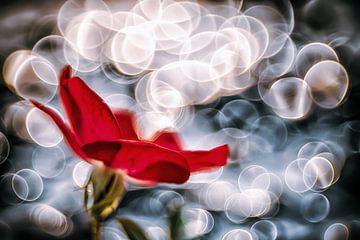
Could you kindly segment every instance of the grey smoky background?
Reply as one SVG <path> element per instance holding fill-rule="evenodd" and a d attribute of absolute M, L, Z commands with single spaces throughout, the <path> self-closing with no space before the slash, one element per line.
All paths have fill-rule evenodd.
<path fill-rule="evenodd" d="M 350 80 L 349 90 L 342 104 L 332 109 L 312 107 L 306 117 L 294 120 L 282 119 L 255 94 L 259 90 L 254 86 L 241 93 L 221 97 L 209 103 L 194 106 L 194 125 L 185 125 L 182 130 L 185 137 L 199 125 L 212 133 L 198 141 L 206 142 L 217 141 L 228 143 L 232 149 L 229 166 L 207 178 L 213 178 L 217 180 L 204 185 L 200 177 L 186 186 L 160 186 L 154 189 L 133 189 L 127 193 L 116 215 L 128 215 L 145 226 L 155 219 L 160 221 L 146 230 L 155 239 L 164 239 L 166 216 L 164 212 L 165 206 L 176 201 L 183 202 L 186 207 L 183 218 L 189 222 L 188 234 L 202 235 L 201 239 L 231 239 L 231 236 L 249 239 L 360 239 L 360 153 L 360 107 L 359 79 L 360 75 L 359 1 L 317 0 L 306 1 L 297 0 L 291 1 L 294 11 L 295 26 L 290 36 L 298 49 L 307 44 L 317 42 L 327 43 L 334 49 Z M 0 211 L 0 239 L 90 239 L 90 221 L 82 207 L 81 183 L 73 185 L 74 170 L 84 171 L 80 163 L 67 149 L 64 143 L 59 144 L 60 151 L 53 149 L 48 151 L 26 140 L 28 136 L 22 137 L 21 129 L 8 128 L 9 107 L 22 100 L 9 89 L 1 75 L 0 87 L 1 139 L 7 138 L 8 145 L 0 141 L 0 172 L 1 176 Z M 41 38 L 54 34 L 61 34 L 57 28 L 57 14 L 64 1 L 2 1 L 0 5 L 0 62 L 2 66 L 11 53 L 20 49 L 31 49 Z M 311 157 L 314 152 L 327 155 L 331 153 L 337 158 L 343 158 L 332 177 L 332 183 L 323 188 L 321 180 L 311 191 L 303 191 L 296 181 L 292 183 L 291 171 L 297 172 L 297 164 L 303 164 L 304 160 L 292 161 L 296 159 Z M 235 209 L 231 209 L 231 200 L 240 193 L 233 193 L 234 184 L 239 186 L 255 199 L 242 202 L 254 204 L 265 197 L 262 191 L 255 192 L 246 184 L 256 178 L 260 185 L 263 180 L 257 176 L 265 176 L 274 186 L 270 195 L 271 203 L 263 214 L 236 212 L 244 206 L 233 205 Z M 13 192 L 14 182 L 23 180 L 14 173 L 31 174 L 32 168 L 41 173 L 41 178 L 31 178 L 33 191 L 24 198 Z M 114 223 L 109 221 L 104 228 L 105 239 L 125 239 Z M 52 173 L 40 167 L 48 160 L 58 159 L 61 154 L 61 162 L 53 168 L 57 171 Z M 241 1 L 213 1 L 198 1 L 205 5 L 237 4 Z M 135 85 L 117 86 L 117 91 L 125 94 L 134 91 Z M 84 79 L 107 78 L 100 71 L 92 74 L 83 74 Z M 20 103 L 19 111 L 29 111 L 29 107 Z M 264 1 L 249 1 L 242 3 L 255 5 Z M 281 9 L 283 1 L 271 1 Z M 226 200 L 228 208 L 224 209 L 218 205 Z M 244 132 L 249 132 L 257 137 L 249 139 Z M 243 229 L 235 235 L 231 235 L 233 229 Z M 23 124 L 20 117 L 14 128 Z M 103 82 L 106 89 L 115 86 Z M 283 76 L 291 76 L 290 72 Z M 313 180 L 311 175 L 308 181 Z"/>

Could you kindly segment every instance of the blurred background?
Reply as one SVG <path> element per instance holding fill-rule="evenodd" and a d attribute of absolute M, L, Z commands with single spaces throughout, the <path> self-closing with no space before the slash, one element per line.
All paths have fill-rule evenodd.
<path fill-rule="evenodd" d="M 182 204 L 187 238 L 207 239 L 360 239 L 360 120 L 360 37 L 360 2 L 355 0 L 290 0 L 293 11 L 294 25 L 285 37 L 291 39 L 290 43 L 285 42 L 278 48 L 286 51 L 259 58 L 251 74 L 256 84 L 251 84 L 244 90 L 212 95 L 210 101 L 192 102 L 192 106 L 181 111 L 181 124 L 175 126 L 184 139 L 184 145 L 189 148 L 208 147 L 221 143 L 230 143 L 231 154 L 228 166 L 219 170 L 195 176 L 186 184 L 179 186 L 162 185 L 155 188 L 143 188 L 131 186 L 115 216 L 128 216 L 145 228 L 152 239 L 167 239 L 166 205 Z M 48 95 L 35 86 L 26 86 L 22 89 L 18 89 L 4 78 L 5 62 L 9 55 L 18 50 L 31 49 L 43 38 L 54 34 L 59 35 L 57 14 L 66 1 L 4 0 L 0 3 L 0 61 L 3 71 L 0 80 L 0 239 L 91 239 L 90 221 L 82 206 L 82 188 L 91 166 L 73 157 L 59 133 L 50 128 L 35 129 L 42 120 L 36 116 L 30 117 L 31 107 L 24 103 L 20 91 L 35 92 Z M 327 85 L 321 82 L 308 82 L 312 89 L 312 100 L 307 100 L 296 79 L 290 87 L 295 93 L 282 92 L 287 86 L 265 91 L 276 91 L 275 95 L 288 94 L 297 96 L 301 104 L 292 99 L 288 107 L 273 106 L 275 100 L 261 95 L 261 89 L 266 89 L 267 76 L 279 79 L 301 75 L 302 68 L 309 69 L 309 63 L 316 64 L 320 60 L 337 60 L 321 67 L 329 71 L 342 68 L 333 62 L 339 62 L 346 71 L 324 76 L 337 82 L 326 90 Z M 136 95 L 138 76 L 114 75 L 122 81 L 113 80 L 114 73 L 101 70 L 77 71 L 102 96 L 107 97 L 109 105 L 117 108 L 122 101 L 130 110 L 139 111 L 132 106 L 140 101 Z M 215 7 L 211 14 L 224 16 L 224 21 L 232 16 L 228 11 L 238 8 L 241 1 L 205 1 L 199 1 L 200 6 Z M 124 234 L 111 218 L 103 227 L 104 239 L 126 239 Z M 154 119 L 147 115 L 142 134 L 147 136 L 162 126 L 150 126 Z M 289 7 L 285 1 L 271 1 L 288 20 Z M 108 6 L 116 5 L 118 9 L 126 9 L 136 2 L 107 1 Z M 243 3 L 243 9 L 262 4 L 267 1 L 248 0 Z M 48 102 L 61 112 L 56 97 Z M 261 17 L 263 13 L 259 10 L 252 15 L 264 21 Z M 231 6 L 231 10 L 218 6 Z M 287 62 L 295 62 L 286 68 Z M 346 83 L 347 75 L 350 83 Z"/>

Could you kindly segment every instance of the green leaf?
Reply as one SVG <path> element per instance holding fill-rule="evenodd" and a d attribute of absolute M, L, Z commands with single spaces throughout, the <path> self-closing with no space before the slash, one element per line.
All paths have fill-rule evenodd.
<path fill-rule="evenodd" d="M 122 175 L 110 169 L 103 167 L 98 167 L 93 169 L 90 179 L 89 184 L 92 184 L 93 191 L 92 197 L 92 201 L 88 201 L 89 197 L 87 193 L 85 192 L 84 198 L 86 209 L 88 209 L 92 217 L 99 221 L 103 221 L 116 210 L 126 190 L 124 180 Z M 86 192 L 89 186 L 89 185 L 85 189 Z"/>
<path fill-rule="evenodd" d="M 129 219 L 125 218 L 119 218 L 117 219 L 119 223 L 124 230 L 126 234 L 130 240 L 149 240 L 149 238 L 143 229 L 137 224 L 133 221 Z"/>
<path fill-rule="evenodd" d="M 184 225 L 181 214 L 181 207 L 177 207 L 173 209 L 170 209 L 169 212 L 168 219 L 170 231 L 170 239 L 173 240 L 185 240 L 186 238 L 185 239 Z"/>

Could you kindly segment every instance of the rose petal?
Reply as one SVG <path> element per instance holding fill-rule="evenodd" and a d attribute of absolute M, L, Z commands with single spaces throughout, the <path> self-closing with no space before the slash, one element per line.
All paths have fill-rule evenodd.
<path fill-rule="evenodd" d="M 105 142 L 101 141 L 99 142 L 98 142 L 87 144 L 82 147 L 82 151 L 85 153 L 88 158 L 96 160 L 101 161 L 106 165 L 109 166 L 112 164 L 113 160 L 116 156 L 121 147 L 120 143 L 113 141 L 115 142 Z"/>
<path fill-rule="evenodd" d="M 118 126 L 115 118 L 110 109 L 102 99 L 84 83 L 84 81 L 77 77 L 70 77 L 71 73 L 71 67 L 66 67 L 61 74 L 60 79 L 60 96 L 69 120 L 73 130 L 76 134 L 82 145 L 91 142 L 103 140 L 103 141 L 114 140 L 121 138 L 121 131 Z"/>
<path fill-rule="evenodd" d="M 148 186 L 151 183 L 168 183 L 181 184 L 186 182 L 189 178 L 190 173 L 187 169 L 181 168 L 175 163 L 166 161 L 159 161 L 150 165 L 141 172 L 131 173 L 126 173 L 132 177 L 140 180 L 147 181 Z"/>
<path fill-rule="evenodd" d="M 180 151 L 179 153 L 184 156 L 187 160 L 190 171 L 191 172 L 196 172 L 206 170 L 217 167 L 220 167 L 226 165 L 229 150 L 227 145 L 222 145 L 217 147 L 210 150 L 188 150 Z"/>
<path fill-rule="evenodd" d="M 104 160 L 115 152 L 117 152 L 116 156 L 110 161 L 104 161 L 107 166 L 114 169 L 123 169 L 131 177 L 141 180 L 158 183 L 158 182 L 169 183 L 183 183 L 188 180 L 190 174 L 186 159 L 180 154 L 174 151 L 170 150 L 149 142 L 126 140 L 119 140 L 115 142 L 97 142 L 85 145 L 82 149 L 87 155 L 87 156 L 91 158 Z M 104 151 L 106 153 L 101 157 L 100 151 Z"/>
<path fill-rule="evenodd" d="M 163 147 L 178 151 L 182 150 L 181 149 L 181 146 L 179 137 L 177 133 L 173 132 L 165 132 L 167 131 L 158 133 L 153 142 Z"/>
<path fill-rule="evenodd" d="M 116 111 L 113 111 L 113 113 L 116 119 L 122 135 L 122 139 L 133 140 L 138 140 L 138 137 L 136 133 L 134 125 L 135 126 L 136 126 L 135 122 L 135 118 L 132 112 L 130 112 L 126 110 L 120 110 Z"/>

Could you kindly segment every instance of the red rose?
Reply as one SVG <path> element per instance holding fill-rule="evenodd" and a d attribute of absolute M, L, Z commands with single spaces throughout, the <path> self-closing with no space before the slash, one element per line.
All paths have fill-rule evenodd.
<path fill-rule="evenodd" d="M 222 145 L 210 150 L 183 150 L 180 143 L 177 133 L 167 131 L 159 132 L 152 141 L 139 139 L 134 128 L 135 123 L 133 114 L 127 110 L 117 111 L 112 111 L 107 104 L 78 77 L 71 77 L 71 67 L 67 66 L 61 73 L 59 86 L 60 90 L 59 94 L 70 124 L 70 127 L 51 109 L 35 101 L 31 101 L 35 106 L 50 116 L 62 132 L 67 142 L 75 153 L 80 157 L 88 161 L 92 159 L 101 161 L 109 168 L 123 170 L 129 176 L 136 179 L 153 183 L 183 183 L 187 181 L 191 173 L 222 166 L 227 163 L 228 149 L 227 145 Z"/>

